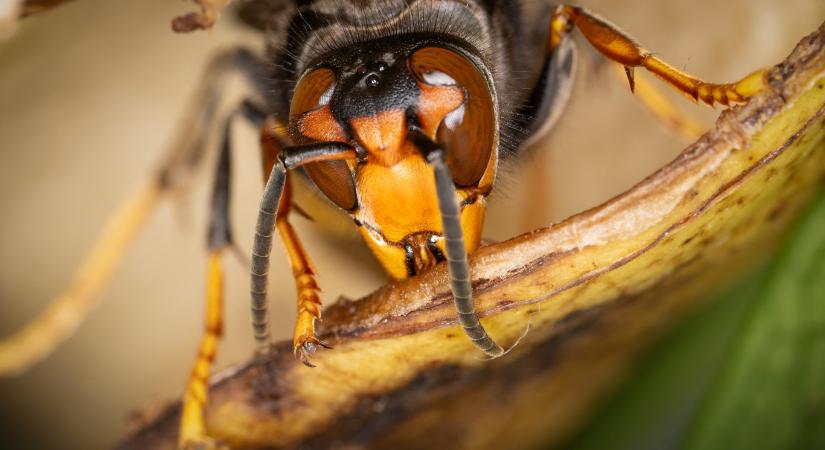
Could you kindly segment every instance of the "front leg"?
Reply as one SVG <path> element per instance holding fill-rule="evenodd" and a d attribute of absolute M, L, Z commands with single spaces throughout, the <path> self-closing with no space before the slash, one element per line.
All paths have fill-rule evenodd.
<path fill-rule="evenodd" d="M 306 366 L 315 367 L 310 361 L 310 356 L 316 351 L 318 346 L 329 348 L 326 344 L 317 339 L 315 332 L 315 322 L 321 318 L 321 304 L 315 269 L 310 259 L 288 217 L 293 205 L 290 184 L 291 175 L 285 173 L 286 178 L 275 216 L 275 225 L 288 256 L 295 281 L 297 300 L 297 315 L 293 340 L 295 354 Z M 261 144 L 264 173 L 271 172 L 279 155 L 283 156 L 286 141 L 285 128 L 279 121 L 270 118 L 263 130 Z"/>
<path fill-rule="evenodd" d="M 320 289 L 315 280 L 315 269 L 288 218 L 291 207 L 291 191 L 289 183 L 290 175 L 287 175 L 287 182 L 276 219 L 276 226 L 288 256 L 294 277 L 297 297 L 297 317 L 294 332 L 293 342 L 295 355 L 307 366 L 314 367 L 309 358 L 316 350 L 318 346 L 326 348 L 331 348 L 317 338 L 315 332 L 315 321 L 321 318 L 321 302 L 319 296 Z"/>
<path fill-rule="evenodd" d="M 278 230 L 292 267 L 297 293 L 297 318 L 293 339 L 295 355 L 307 366 L 314 367 L 309 358 L 316 351 L 318 346 L 329 348 L 326 344 L 320 341 L 315 334 L 315 323 L 321 316 L 321 302 L 318 294 L 320 290 L 315 280 L 315 270 L 293 227 L 287 219 L 292 206 L 288 170 L 313 162 L 323 161 L 355 159 L 355 150 L 347 145 L 339 143 L 324 143 L 286 147 L 285 127 L 276 120 L 270 118 L 262 130 L 261 143 L 264 172 L 269 175 L 260 209 L 252 258 L 252 303 L 253 325 L 259 353 L 264 354 L 269 348 L 268 316 L 266 308 L 269 261 L 273 228 Z"/>

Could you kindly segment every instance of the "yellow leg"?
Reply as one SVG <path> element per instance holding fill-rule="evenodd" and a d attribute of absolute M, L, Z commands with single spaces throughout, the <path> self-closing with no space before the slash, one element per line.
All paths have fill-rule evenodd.
<path fill-rule="evenodd" d="M 574 27 L 578 28 L 591 45 L 606 57 L 623 65 L 632 90 L 634 90 L 634 68 L 643 67 L 679 91 L 695 101 L 701 100 L 709 105 L 720 103 L 724 105 L 743 102 L 762 90 L 764 85 L 765 69 L 756 71 L 736 82 L 722 84 L 708 83 L 676 69 L 643 48 L 630 37 L 613 25 L 582 8 L 571 6 L 559 5 L 553 15 L 550 27 L 549 51 L 553 51 Z"/>
<path fill-rule="evenodd" d="M 529 155 L 530 161 L 524 169 L 524 175 L 527 181 L 525 184 L 529 190 L 529 196 L 525 196 L 525 206 L 521 210 L 521 229 L 517 231 L 520 233 L 542 227 L 549 223 L 548 211 L 551 210 L 551 199 L 548 193 L 549 177 L 547 176 L 548 158 L 548 152 L 536 152 L 533 154 Z"/>
<path fill-rule="evenodd" d="M 216 354 L 218 342 L 222 334 L 223 294 L 223 272 L 221 262 L 221 250 L 211 251 L 208 259 L 206 301 L 205 322 L 205 329 L 201 340 L 198 354 L 195 363 L 189 376 L 183 399 L 179 438 L 179 449 L 200 449 L 221 448 L 220 445 L 208 438 L 205 424 L 204 411 L 208 396 L 208 382 L 211 370 Z"/>
<path fill-rule="evenodd" d="M 179 448 L 204 450 L 209 449 L 226 448 L 208 436 L 206 428 L 204 413 L 208 398 L 209 378 L 216 354 L 223 327 L 223 272 L 221 260 L 224 249 L 231 248 L 235 249 L 232 239 L 231 222 L 229 215 L 231 174 L 231 138 L 229 131 L 234 117 L 239 114 L 255 123 L 263 114 L 259 109 L 250 103 L 245 102 L 237 111 L 226 118 L 222 143 L 216 169 L 212 194 L 210 220 L 207 233 L 207 240 L 209 251 L 207 275 L 205 326 L 196 360 L 189 376 L 183 398 L 179 431 Z"/>
<path fill-rule="evenodd" d="M 41 314 L 15 334 L 0 341 L 0 378 L 20 373 L 47 356 L 62 342 L 69 337 L 98 302 L 98 294 L 110 277 L 117 264 L 160 200 L 170 194 L 186 190 L 192 177 L 202 162 L 207 138 L 215 122 L 215 109 L 212 105 L 217 102 L 228 75 L 239 72 L 246 73 L 254 68 L 254 57 L 244 49 L 234 49 L 221 53 L 211 61 L 177 132 L 176 138 L 167 150 L 163 161 L 155 172 L 139 190 L 130 196 L 108 222 L 101 236 L 85 257 L 67 289 L 57 296 Z"/>
<path fill-rule="evenodd" d="M 295 280 L 297 296 L 297 317 L 293 340 L 295 355 L 307 366 L 314 367 L 309 358 L 311 354 L 315 352 L 318 346 L 329 348 L 329 346 L 317 339 L 315 332 L 315 321 L 321 317 L 321 302 L 318 294 L 320 290 L 315 279 L 315 270 L 293 227 L 289 222 L 287 217 L 291 208 L 291 195 L 288 177 L 276 220 L 276 226 L 288 256 Z"/>
<path fill-rule="evenodd" d="M 133 194 L 110 220 L 101 236 L 76 272 L 69 287 L 61 294 L 36 318 L 15 334 L 0 342 L 0 377 L 18 374 L 44 358 L 63 341 L 70 336 L 85 317 L 98 303 L 98 294 L 112 273 L 123 254 L 147 220 L 161 196 L 163 188 L 160 182 L 153 180 Z"/>

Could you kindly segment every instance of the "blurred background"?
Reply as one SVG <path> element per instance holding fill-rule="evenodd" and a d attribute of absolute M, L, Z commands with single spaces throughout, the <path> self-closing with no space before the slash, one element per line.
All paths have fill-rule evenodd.
<path fill-rule="evenodd" d="M 69 281 L 79 262 L 121 200 L 146 176 L 159 160 L 209 56 L 219 49 L 242 43 L 261 49 L 261 38 L 227 18 L 211 31 L 177 36 L 170 31 L 170 19 L 192 8 L 187 2 L 160 0 L 78 0 L 21 22 L 0 41 L 0 223 L 0 336 L 8 335 L 37 314 Z M 206 212 L 210 169 L 200 176 L 187 200 L 181 203 L 164 202 L 126 256 L 102 296 L 102 302 L 74 336 L 45 361 L 19 377 L 0 381 L 0 448 L 96 449 L 111 446 L 126 430 L 132 413 L 161 406 L 181 394 L 202 330 Z M 525 161 L 545 177 L 539 192 L 533 178 L 517 167 L 499 183 L 485 230 L 487 238 L 500 240 L 561 219 L 611 198 L 673 158 L 689 141 L 664 129 L 628 92 L 626 82 L 615 76 L 579 38 L 580 62 L 572 100 L 559 125 Z M 712 81 L 730 81 L 784 58 L 800 38 L 816 29 L 825 16 L 825 4 L 819 0 L 769 1 L 591 1 L 578 2 L 625 29 L 641 43 L 679 68 Z M 303 217 L 293 220 L 316 264 L 325 302 L 363 296 L 387 281 L 385 274 L 356 238 L 333 238 Z M 245 252 L 249 250 L 261 186 L 256 132 L 245 125 L 235 127 L 236 143 L 232 210 L 236 239 Z M 225 335 L 215 367 L 222 368 L 250 357 L 253 348 L 248 315 L 247 270 L 228 257 Z M 278 286 L 272 304 L 276 338 L 289 338 L 295 316 L 290 269 L 276 243 L 271 271 Z M 710 126 L 717 112 L 673 96 L 685 112 Z"/>

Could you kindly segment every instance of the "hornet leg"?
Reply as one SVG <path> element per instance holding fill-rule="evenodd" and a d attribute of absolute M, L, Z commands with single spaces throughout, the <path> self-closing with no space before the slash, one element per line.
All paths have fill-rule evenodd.
<path fill-rule="evenodd" d="M 671 66 L 645 49 L 611 23 L 580 7 L 560 5 L 553 14 L 550 25 L 550 37 L 547 49 L 552 52 L 571 31 L 574 27 L 578 28 L 593 47 L 609 59 L 623 65 L 632 92 L 635 88 L 634 69 L 639 66 L 647 69 L 677 90 L 695 101 L 701 101 L 709 105 L 720 103 L 724 105 L 743 102 L 763 89 L 765 69 L 757 70 L 737 82 L 720 84 L 709 83 L 689 75 Z"/>
<path fill-rule="evenodd" d="M 182 449 L 206 449 L 223 448 L 221 445 L 208 437 L 204 415 L 204 411 L 208 398 L 208 383 L 218 344 L 223 331 L 223 306 L 224 298 L 222 257 L 225 250 L 233 246 L 229 209 L 231 194 L 230 188 L 231 174 L 231 126 L 237 114 L 260 127 L 263 122 L 264 114 L 249 102 L 244 102 L 237 110 L 226 119 L 211 200 L 211 211 L 208 232 L 208 247 L 207 280 L 204 330 L 195 362 L 188 378 L 183 398 L 178 447 Z"/>

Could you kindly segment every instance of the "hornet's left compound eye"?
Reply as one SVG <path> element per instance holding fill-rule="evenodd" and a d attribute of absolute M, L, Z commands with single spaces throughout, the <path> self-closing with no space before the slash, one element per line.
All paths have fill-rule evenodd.
<path fill-rule="evenodd" d="M 497 140 L 496 115 L 491 91 L 486 78 L 475 64 L 458 52 L 442 47 L 424 47 L 415 51 L 409 58 L 410 69 L 418 79 L 421 93 L 418 106 L 419 121 L 423 124 L 425 133 L 445 148 L 447 163 L 456 184 L 465 187 L 478 185 L 490 163 Z M 435 120 L 439 121 L 435 127 L 426 127 Z"/>
<path fill-rule="evenodd" d="M 312 110 L 328 105 L 335 87 L 335 75 L 333 71 L 327 68 L 320 68 L 312 71 L 307 74 L 301 79 L 296 88 L 293 95 L 290 108 L 290 119 L 291 121 L 301 115 Z"/>
<path fill-rule="evenodd" d="M 290 108 L 290 124 L 296 144 L 305 144 L 315 142 L 346 142 L 346 138 L 340 126 L 336 121 L 329 105 L 335 88 L 336 74 L 329 68 L 319 68 L 311 71 L 301 78 L 294 92 Z M 317 187 L 334 203 L 345 210 L 351 210 L 356 207 L 357 200 L 352 172 L 346 162 L 338 160 L 309 163 L 303 167 Z"/>

